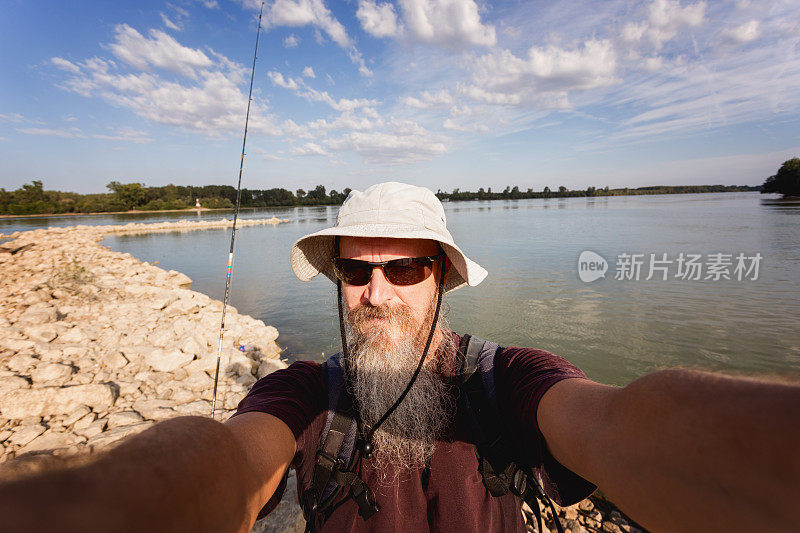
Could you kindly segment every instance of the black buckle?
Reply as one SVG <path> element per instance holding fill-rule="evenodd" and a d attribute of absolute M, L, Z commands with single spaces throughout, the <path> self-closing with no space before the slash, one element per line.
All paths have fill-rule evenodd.
<path fill-rule="evenodd" d="M 359 483 L 354 483 L 351 487 L 351 495 L 358 505 L 359 510 L 359 514 L 364 520 L 368 520 L 370 518 L 380 510 L 380 507 L 374 499 L 368 486 L 362 481 Z"/>
<path fill-rule="evenodd" d="M 315 462 L 320 466 L 332 472 L 342 467 L 344 463 L 340 458 L 334 457 L 324 452 L 324 450 L 319 450 L 316 454 L 316 458 Z"/>

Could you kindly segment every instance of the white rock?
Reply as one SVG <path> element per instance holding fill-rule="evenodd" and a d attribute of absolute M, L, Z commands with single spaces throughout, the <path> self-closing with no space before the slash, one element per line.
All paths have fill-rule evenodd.
<path fill-rule="evenodd" d="M 16 354 L 9 359 L 6 364 L 10 370 L 20 374 L 26 374 L 38 364 L 39 360 L 29 355 L 23 354 Z"/>
<path fill-rule="evenodd" d="M 170 372 L 179 368 L 191 362 L 193 358 L 193 356 L 174 349 L 168 350 L 155 349 L 146 356 L 146 361 L 154 370 L 162 372 Z"/>
<path fill-rule="evenodd" d="M 88 384 L 65 387 L 46 387 L 34 389 L 22 389 L 5 394 L 0 402 L 0 412 L 5 417 L 11 419 L 19 419 L 29 416 L 60 415 L 68 414 L 81 405 L 85 404 L 95 409 L 106 408 L 112 405 L 114 401 L 114 392 L 110 384 Z"/>
<path fill-rule="evenodd" d="M 34 340 L 47 343 L 53 341 L 58 335 L 56 328 L 50 324 L 36 324 L 24 328 L 23 331 L 29 338 Z"/>
<path fill-rule="evenodd" d="M 72 366 L 56 363 L 42 363 L 35 368 L 30 374 L 34 384 L 39 386 L 44 385 L 62 385 L 67 382 L 73 371 Z"/>
<path fill-rule="evenodd" d="M 81 328 L 76 326 L 60 334 L 59 339 L 60 342 L 69 343 L 75 343 L 77 344 L 84 343 L 88 340 L 86 336 Z"/>
<path fill-rule="evenodd" d="M 14 431 L 9 441 L 11 444 L 15 444 L 21 446 L 25 446 L 47 430 L 45 427 L 39 424 L 34 425 L 30 425 L 18 426 Z"/>
<path fill-rule="evenodd" d="M 176 402 L 169 400 L 163 400 L 155 399 L 151 400 L 143 399 L 138 399 L 133 404 L 133 408 L 147 419 L 156 420 L 160 420 L 173 417 L 176 413 L 171 409 L 176 406 Z"/>
<path fill-rule="evenodd" d="M 100 355 L 99 359 L 102 364 L 111 369 L 118 370 L 124 368 L 129 362 L 121 352 L 117 351 L 111 351 Z"/>
<path fill-rule="evenodd" d="M 35 345 L 35 342 L 28 339 L 6 338 L 0 337 L 0 347 L 4 348 L 12 352 L 19 352 L 32 349 Z"/>
<path fill-rule="evenodd" d="M 30 307 L 20 316 L 19 321 L 30 324 L 43 324 L 56 321 L 57 319 L 57 312 L 55 308 L 46 304 L 37 304 Z"/>
<path fill-rule="evenodd" d="M 20 449 L 18 453 L 26 453 L 67 448 L 73 445 L 84 442 L 83 438 L 70 432 L 62 432 L 49 431 L 33 440 L 27 445 Z"/>
<path fill-rule="evenodd" d="M 89 439 L 90 440 L 86 443 L 94 448 L 102 448 L 118 441 L 126 437 L 133 435 L 142 431 L 153 425 L 153 422 L 139 422 L 141 423 L 130 425 L 117 427 L 96 435 Z"/>
<path fill-rule="evenodd" d="M 177 404 L 183 404 L 191 402 L 198 398 L 196 393 L 189 390 L 183 389 L 179 389 L 173 393 L 170 399 Z"/>
<path fill-rule="evenodd" d="M 145 421 L 144 419 L 137 411 L 119 411 L 109 415 L 107 427 L 110 429 L 122 426 L 127 426 Z"/>
<path fill-rule="evenodd" d="M 194 360 L 185 367 L 184 367 L 190 375 L 198 371 L 204 371 L 210 373 L 215 372 L 217 359 L 215 355 L 210 355 L 205 357 L 199 358 Z"/>
<path fill-rule="evenodd" d="M 16 390 L 21 389 L 25 389 L 31 387 L 27 380 L 21 377 L 15 376 L 2 376 L 0 379 L 0 398 L 4 394 Z"/>
<path fill-rule="evenodd" d="M 95 421 L 97 417 L 95 413 L 89 412 L 84 416 L 74 423 L 73 427 L 74 431 L 79 432 L 87 428 Z"/>
<path fill-rule="evenodd" d="M 195 336 L 188 336 L 181 345 L 180 348 L 184 353 L 192 355 L 194 357 L 201 357 L 205 356 L 207 351 L 206 346 L 204 341 L 202 345 Z"/>
<path fill-rule="evenodd" d="M 213 384 L 213 380 L 207 373 L 200 371 L 193 373 L 186 379 L 181 382 L 182 387 L 195 391 L 201 391 L 209 389 Z"/>
<path fill-rule="evenodd" d="M 63 425 L 66 427 L 70 426 L 74 424 L 83 418 L 90 413 L 89 407 L 85 405 L 80 405 L 73 410 L 72 413 L 66 415 L 63 420 Z"/>
<path fill-rule="evenodd" d="M 101 418 L 94 421 L 86 427 L 81 429 L 75 428 L 75 433 L 84 437 L 90 439 L 96 435 L 100 434 L 105 428 L 107 421 L 105 418 Z"/>
<path fill-rule="evenodd" d="M 197 400 L 190 403 L 177 406 L 176 411 L 182 415 L 209 415 L 211 408 L 211 402 L 204 400 Z"/>

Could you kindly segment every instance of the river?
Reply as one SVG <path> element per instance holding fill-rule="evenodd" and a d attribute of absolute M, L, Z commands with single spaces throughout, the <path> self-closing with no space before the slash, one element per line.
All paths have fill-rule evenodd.
<path fill-rule="evenodd" d="M 752 193 L 716 193 L 708 194 L 520 200 L 445 203 L 448 226 L 461 248 L 490 273 L 478 288 L 463 288 L 448 295 L 449 319 L 455 331 L 472 333 L 508 345 L 536 347 L 564 356 L 596 380 L 620 386 L 653 369 L 675 366 L 742 372 L 800 376 L 800 204 L 781 202 Z M 318 359 L 339 350 L 335 288 L 323 275 L 306 284 L 294 278 L 287 256 L 292 243 L 303 235 L 334 224 L 337 207 L 243 210 L 242 217 L 289 217 L 291 223 L 238 229 L 231 301 L 236 308 L 279 328 L 279 341 L 289 359 Z M 105 246 L 186 274 L 194 280 L 193 288 L 219 300 L 223 298 L 230 229 L 106 237 Z M 46 217 L 0 220 L 1 233 L 49 226 L 143 222 L 188 218 L 184 213 L 76 217 Z M 585 250 L 594 252 L 607 262 L 606 276 L 587 283 L 579 278 L 578 259 Z M 701 277 L 678 264 L 681 252 L 684 260 L 697 253 Z M 231 217 L 230 213 L 214 211 L 189 216 L 204 219 Z M 627 266 L 641 263 L 639 275 Z"/>

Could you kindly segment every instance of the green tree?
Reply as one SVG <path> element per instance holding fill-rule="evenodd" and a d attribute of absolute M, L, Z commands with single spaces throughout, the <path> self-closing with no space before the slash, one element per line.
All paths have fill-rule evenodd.
<path fill-rule="evenodd" d="M 549 187 L 547 186 L 545 186 L 542 194 L 544 198 L 550 198 L 552 195 L 552 193 Z"/>
<path fill-rule="evenodd" d="M 114 194 L 116 199 L 128 210 L 143 206 L 147 203 L 147 191 L 141 183 L 136 183 L 122 184 L 116 181 L 112 181 L 107 186 Z"/>
<path fill-rule="evenodd" d="M 776 174 L 767 178 L 762 186 L 761 193 L 781 193 L 784 197 L 793 196 L 800 196 L 800 158 L 792 158 L 783 163 Z"/>

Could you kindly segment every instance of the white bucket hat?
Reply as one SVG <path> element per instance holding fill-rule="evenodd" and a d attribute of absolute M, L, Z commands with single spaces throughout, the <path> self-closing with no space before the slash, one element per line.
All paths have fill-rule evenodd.
<path fill-rule="evenodd" d="M 456 244 L 446 227 L 446 219 L 442 203 L 429 189 L 396 182 L 386 182 L 371 186 L 363 192 L 352 190 L 340 209 L 335 226 L 301 237 L 291 248 L 290 261 L 293 272 L 301 281 L 309 281 L 321 272 L 336 283 L 331 260 L 336 253 L 335 240 L 336 236 L 401 238 L 412 239 L 427 239 L 438 241 L 453 265 L 445 278 L 444 291 L 448 292 L 467 284 L 475 287 L 488 275 L 486 270 L 465 256 Z"/>

